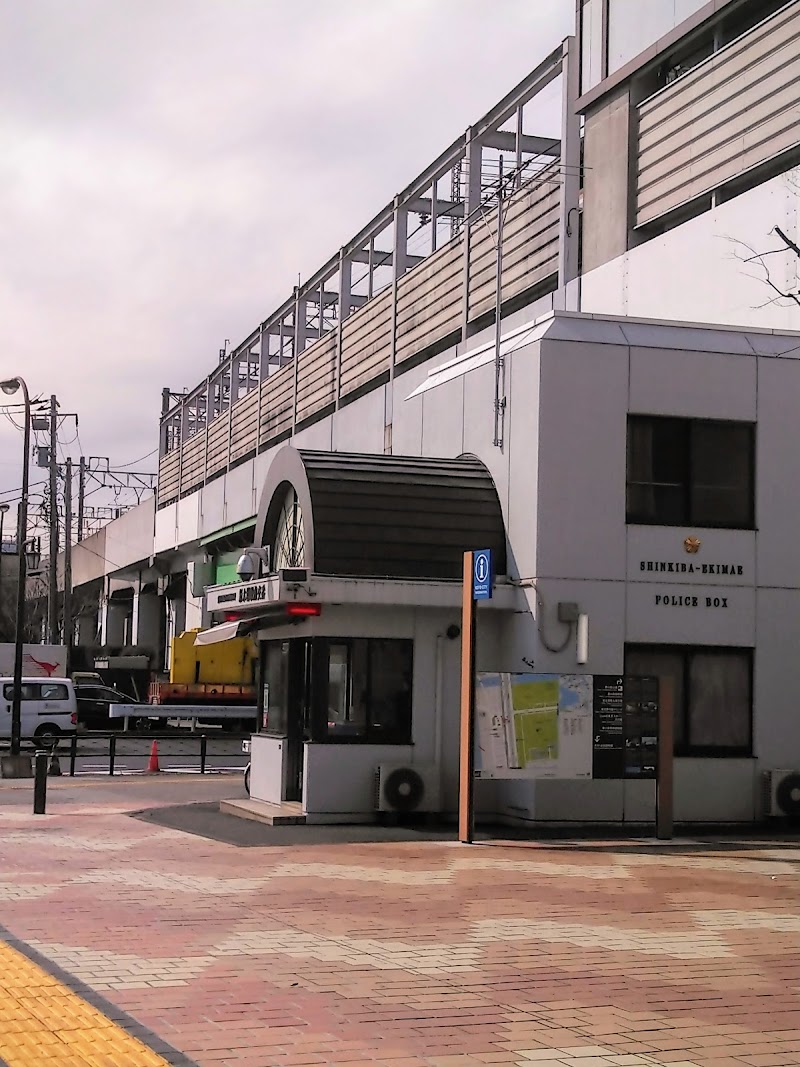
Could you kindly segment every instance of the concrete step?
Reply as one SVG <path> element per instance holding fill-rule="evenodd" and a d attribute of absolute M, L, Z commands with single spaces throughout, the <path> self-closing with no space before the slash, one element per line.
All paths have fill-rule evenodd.
<path fill-rule="evenodd" d="M 219 805 L 219 812 L 264 823 L 271 826 L 290 825 L 304 825 L 307 819 L 303 813 L 301 804 L 297 802 L 285 802 L 281 804 L 273 804 L 249 798 L 241 799 L 220 800 Z"/>

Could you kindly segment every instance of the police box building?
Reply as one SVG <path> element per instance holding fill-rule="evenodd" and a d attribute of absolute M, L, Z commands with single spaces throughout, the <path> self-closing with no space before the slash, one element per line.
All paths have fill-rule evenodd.
<path fill-rule="evenodd" d="M 126 570 L 103 575 L 105 612 L 114 587 L 127 581 L 142 591 L 161 574 L 166 634 L 197 626 L 208 643 L 248 632 L 260 643 L 260 729 L 252 741 L 252 798 L 266 804 L 289 804 L 309 819 L 368 819 L 413 795 L 417 809 L 453 815 L 457 808 L 461 575 L 464 550 L 492 549 L 493 593 L 477 610 L 478 693 L 486 708 L 476 803 L 483 815 L 520 822 L 651 821 L 656 797 L 647 757 L 612 775 L 597 753 L 616 731 L 613 677 L 659 678 L 670 692 L 675 819 L 687 823 L 753 822 L 800 806 L 800 726 L 792 671 L 800 641 L 800 309 L 794 297 L 799 259 L 776 231 L 797 242 L 800 133 L 785 117 L 800 106 L 797 65 L 800 3 L 652 1 L 653 23 L 632 22 L 629 3 L 592 0 L 577 5 L 576 35 L 563 42 L 235 348 L 192 392 L 163 402 L 158 492 L 149 537 L 126 540 Z M 555 82 L 563 94 L 559 137 L 543 136 L 530 119 L 538 94 Z M 594 707 L 582 719 L 566 702 L 581 699 L 581 679 L 594 679 Z M 233 564 L 248 548 L 253 581 L 239 582 Z M 769 286 L 751 263 L 769 251 Z M 647 730 L 624 744 L 645 751 L 653 740 Z"/>
<path fill-rule="evenodd" d="M 382 429 L 371 394 L 352 404 L 363 452 L 306 449 L 289 442 L 277 449 L 266 470 L 253 543 L 269 547 L 273 573 L 244 587 L 214 586 L 205 594 L 212 640 L 248 630 L 257 634 L 263 653 L 266 725 L 252 743 L 252 795 L 267 802 L 298 801 L 308 817 L 365 817 L 382 805 L 374 785 L 397 768 L 413 768 L 425 784 L 426 803 L 437 811 L 455 811 L 458 753 L 461 568 L 464 549 L 491 547 L 495 562 L 494 596 L 478 608 L 479 675 L 644 675 L 670 678 L 674 693 L 675 815 L 681 821 L 748 821 L 760 816 L 762 770 L 783 767 L 800 739 L 784 671 L 798 633 L 799 566 L 791 535 L 798 502 L 783 486 L 786 454 L 794 449 L 793 399 L 800 387 L 799 336 L 555 313 L 507 332 L 502 342 L 506 404 L 495 444 L 493 400 L 495 345 L 480 345 L 435 367 L 397 376 L 406 393 L 394 408 L 394 433 L 405 443 L 402 454 L 380 453 Z M 653 818 L 654 784 L 650 778 L 528 777 L 523 773 L 478 781 L 478 804 L 485 813 L 517 820 L 648 820 Z M 579 663 L 577 615 L 588 618 L 588 657 Z M 371 452 L 365 430 L 371 424 L 376 435 Z"/>

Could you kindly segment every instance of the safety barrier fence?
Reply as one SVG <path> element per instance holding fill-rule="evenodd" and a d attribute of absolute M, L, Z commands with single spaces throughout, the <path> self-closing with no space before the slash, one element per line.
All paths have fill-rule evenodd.
<path fill-rule="evenodd" d="M 214 771 L 222 762 L 235 758 L 242 762 L 241 740 L 251 737 L 250 733 L 172 731 L 125 732 L 119 731 L 92 731 L 61 736 L 54 740 L 48 737 L 21 737 L 21 748 L 25 755 L 43 751 L 58 758 L 59 768 L 58 773 L 64 773 L 60 766 L 62 758 L 68 762 L 68 774 L 72 777 L 81 772 L 76 768 L 78 760 L 107 761 L 109 776 L 119 772 L 118 760 L 147 760 L 151 756 L 153 742 L 157 743 L 159 759 L 181 759 L 179 769 L 183 772 L 193 771 L 203 774 Z M 192 757 L 196 758 L 197 764 L 185 762 Z M 101 773 L 93 766 L 91 773 Z"/>

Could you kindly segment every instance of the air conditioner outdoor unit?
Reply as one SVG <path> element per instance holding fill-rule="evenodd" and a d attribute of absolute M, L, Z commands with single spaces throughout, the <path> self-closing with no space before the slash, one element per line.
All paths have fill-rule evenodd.
<path fill-rule="evenodd" d="M 376 769 L 375 779 L 376 793 L 376 810 L 383 812 L 411 813 L 418 812 L 437 812 L 440 808 L 440 796 L 438 768 L 433 765 L 381 764 Z"/>
<path fill-rule="evenodd" d="M 766 772 L 766 796 L 767 802 L 766 811 L 767 815 L 775 817 L 800 817 L 800 770 L 777 769 Z"/>

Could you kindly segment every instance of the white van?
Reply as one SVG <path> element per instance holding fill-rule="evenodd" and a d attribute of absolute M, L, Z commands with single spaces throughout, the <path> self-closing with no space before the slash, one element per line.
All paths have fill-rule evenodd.
<path fill-rule="evenodd" d="M 75 733 L 77 724 L 77 706 L 73 681 L 63 678 L 27 678 L 22 679 L 21 708 L 21 734 L 23 738 L 35 737 L 43 739 L 47 737 L 56 738 L 60 735 Z M 13 690 L 13 678 L 0 678 L 0 738 L 9 738 L 11 733 Z"/>

